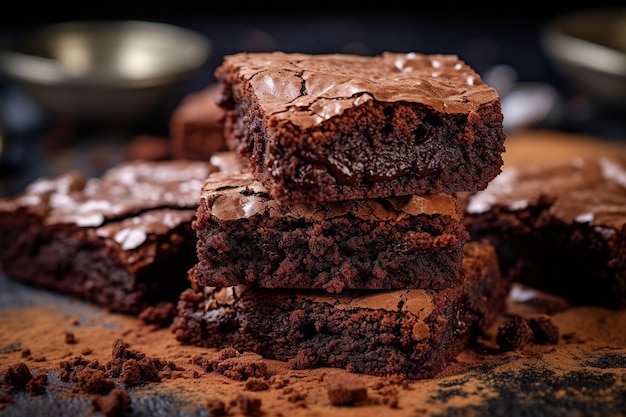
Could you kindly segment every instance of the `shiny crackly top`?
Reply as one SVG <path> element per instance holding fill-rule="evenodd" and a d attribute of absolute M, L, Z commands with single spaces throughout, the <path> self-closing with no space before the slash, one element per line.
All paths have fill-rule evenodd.
<path fill-rule="evenodd" d="M 316 220 L 323 220 L 343 216 L 349 213 L 358 218 L 380 220 L 400 220 L 405 217 L 420 215 L 447 215 L 459 220 L 462 216 L 458 200 L 451 195 L 443 194 L 424 196 L 412 196 L 392 197 L 384 199 L 368 199 L 321 203 L 284 205 L 269 197 L 267 190 L 260 182 L 255 179 L 251 171 L 244 165 L 227 171 L 220 171 L 210 174 L 202 189 L 201 198 L 210 202 L 210 215 L 222 220 L 235 220 L 261 214 L 273 217 L 300 218 Z"/>
<path fill-rule="evenodd" d="M 292 123 L 303 128 L 311 127 L 341 113 L 348 108 L 361 105 L 371 100 L 383 102 L 406 102 L 423 104 L 443 113 L 468 113 L 476 110 L 479 106 L 500 99 L 497 91 L 484 83 L 480 75 L 455 55 L 427 55 L 415 53 L 396 53 L 386 52 L 378 56 L 363 56 L 342 54 L 312 55 L 293 53 L 274 52 L 270 53 L 242 53 L 226 56 L 221 67 L 216 70 L 216 77 L 227 84 L 245 80 L 250 83 L 265 113 L 279 119 L 288 119 Z M 238 80 L 228 79 L 227 73 L 236 74 Z"/>
<path fill-rule="evenodd" d="M 600 228 L 604 227 L 620 230 L 626 223 L 626 160 L 609 157 L 589 158 L 573 158 L 570 163 L 553 166 L 513 166 L 505 168 L 489 185 L 486 189 L 470 197 L 466 211 L 469 215 L 485 213 L 495 206 L 503 207 L 511 211 L 523 210 L 537 203 L 541 196 L 554 200 L 549 210 L 551 215 L 567 223 L 585 223 Z"/>
<path fill-rule="evenodd" d="M 403 312 L 411 314 L 418 320 L 413 324 L 412 335 L 414 340 L 421 340 L 430 336 L 430 327 L 425 323 L 425 319 L 431 315 L 435 308 L 432 295 L 421 289 L 404 289 L 402 290 L 367 292 L 360 292 L 333 294 L 318 292 L 311 294 L 304 292 L 293 293 L 299 299 L 328 304 L 339 310 L 356 310 L 360 309 L 379 310 L 394 312 Z M 207 311 L 233 305 L 251 288 L 245 285 L 218 288 L 214 287 L 204 287 L 205 298 L 204 303 L 204 310 Z"/>
<path fill-rule="evenodd" d="M 217 168 L 207 162 L 175 161 L 145 162 L 122 163 L 106 172 L 101 178 L 86 178 L 79 172 L 71 171 L 59 176 L 40 178 L 29 185 L 23 193 L 9 199 L 0 200 L 0 211 L 11 212 L 24 209 L 42 216 L 45 224 L 71 224 L 79 227 L 96 228 L 98 236 L 114 239 L 122 249 L 133 249 L 141 245 L 149 233 L 162 234 L 184 222 L 190 222 L 197 206 L 199 192 L 206 177 Z"/>

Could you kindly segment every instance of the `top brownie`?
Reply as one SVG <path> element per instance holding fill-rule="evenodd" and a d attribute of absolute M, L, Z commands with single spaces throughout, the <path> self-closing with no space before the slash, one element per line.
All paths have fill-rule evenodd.
<path fill-rule="evenodd" d="M 407 195 L 419 195 L 482 190 L 501 170 L 505 139 L 500 99 L 497 91 L 483 82 L 479 74 L 456 56 L 389 53 L 371 57 L 342 54 L 315 55 L 274 53 L 242 53 L 226 56 L 214 73 L 224 89 L 217 103 L 225 109 L 225 134 L 228 147 L 249 158 L 257 179 L 263 183 L 273 198 L 282 203 L 334 201 Z"/>

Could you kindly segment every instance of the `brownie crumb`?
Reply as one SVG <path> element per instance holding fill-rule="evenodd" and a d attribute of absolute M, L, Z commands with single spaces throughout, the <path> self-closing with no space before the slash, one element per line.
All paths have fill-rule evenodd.
<path fill-rule="evenodd" d="M 367 399 L 367 386 L 358 378 L 346 375 L 329 375 L 324 379 L 327 389 L 329 399 L 333 405 L 354 405 Z"/>
<path fill-rule="evenodd" d="M 15 388 L 24 389 L 28 383 L 33 377 L 32 373 L 26 364 L 22 362 L 16 364 L 9 367 L 5 374 L 3 382 L 8 386 Z"/>
<path fill-rule="evenodd" d="M 528 323 L 533 332 L 533 341 L 538 344 L 545 345 L 553 345 L 558 343 L 559 335 L 559 329 L 548 316 L 539 316 L 537 317 L 533 317 L 528 320 Z"/>
<path fill-rule="evenodd" d="M 244 381 L 251 377 L 262 378 L 268 378 L 271 376 L 267 368 L 267 364 L 260 355 L 253 353 L 246 352 L 238 356 L 228 358 L 217 362 L 213 367 L 215 371 L 233 380 Z"/>
<path fill-rule="evenodd" d="M 176 306 L 173 302 L 160 302 L 155 305 L 146 307 L 139 315 L 138 318 L 146 324 L 155 326 L 158 328 L 167 328 L 172 322 L 177 313 Z"/>
<path fill-rule="evenodd" d="M 217 359 L 217 361 L 222 361 L 226 359 L 237 357 L 241 355 L 241 353 L 234 348 L 232 347 L 228 347 L 226 348 L 221 350 Z"/>
<path fill-rule="evenodd" d="M 208 399 L 206 405 L 206 407 L 210 415 L 214 417 L 222 417 L 227 414 L 226 409 L 226 405 L 223 400 L 215 399 Z"/>
<path fill-rule="evenodd" d="M 248 379 L 245 385 L 245 389 L 251 391 L 263 391 L 268 390 L 270 386 L 268 382 L 262 379 L 255 378 L 251 378 L 249 379 Z"/>
<path fill-rule="evenodd" d="M 111 379 L 106 377 L 105 373 L 103 370 L 95 368 L 86 367 L 76 374 L 76 383 L 71 392 L 79 393 L 94 394 L 100 394 L 107 393 L 115 387 L 115 382 Z"/>
<path fill-rule="evenodd" d="M 8 394 L 0 394 L 0 410 L 2 410 L 11 404 L 15 403 L 14 402 L 13 396 L 12 396 Z"/>
<path fill-rule="evenodd" d="M 132 400 L 126 390 L 120 388 L 112 390 L 108 395 L 100 395 L 92 397 L 91 403 L 95 411 L 99 411 L 106 417 L 122 417 L 130 406 Z"/>
<path fill-rule="evenodd" d="M 41 395 L 45 393 L 48 382 L 48 375 L 45 373 L 38 373 L 33 375 L 32 379 L 26 384 L 26 389 L 32 396 Z"/>
<path fill-rule="evenodd" d="M 287 400 L 292 403 L 303 402 L 306 398 L 306 394 L 298 390 L 288 387 L 283 390 L 283 394 L 287 394 Z"/>
<path fill-rule="evenodd" d="M 242 413 L 246 416 L 255 416 L 259 415 L 262 403 L 260 398 L 255 397 L 242 393 L 237 396 L 236 403 Z"/>
<path fill-rule="evenodd" d="M 66 331 L 65 334 L 65 343 L 68 344 L 75 344 L 78 342 L 76 338 L 74 333 L 70 331 Z"/>
<path fill-rule="evenodd" d="M 68 381 L 77 382 L 77 376 L 81 371 L 87 367 L 104 371 L 106 369 L 97 361 L 90 361 L 79 356 L 67 361 L 62 361 L 59 366 L 60 366 L 59 378 L 63 381 Z"/>
<path fill-rule="evenodd" d="M 511 351 L 520 348 L 533 339 L 533 332 L 526 320 L 523 317 L 514 317 L 498 328 L 496 340 L 501 349 Z"/>
<path fill-rule="evenodd" d="M 123 364 L 121 380 L 126 386 L 132 386 L 141 385 L 142 381 L 141 367 L 137 361 L 133 359 L 129 359 Z"/>
<path fill-rule="evenodd" d="M 106 367 L 110 375 L 115 378 L 121 378 L 121 381 L 127 385 L 133 386 L 149 382 L 158 382 L 165 378 L 172 378 L 173 372 L 183 370 L 173 362 L 157 358 L 148 357 L 143 353 L 129 349 L 123 339 L 117 339 L 113 344 L 112 355 L 112 359 L 107 363 Z"/>

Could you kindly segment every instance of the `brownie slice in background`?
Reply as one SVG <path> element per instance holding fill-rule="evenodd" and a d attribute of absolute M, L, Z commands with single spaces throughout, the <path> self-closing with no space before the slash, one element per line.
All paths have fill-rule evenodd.
<path fill-rule="evenodd" d="M 199 192 L 206 177 L 217 168 L 208 162 L 174 161 L 149 162 L 132 160 L 113 167 L 100 178 L 87 178 L 79 172 L 71 171 L 56 177 L 41 178 L 33 182 L 20 194 L 8 199 L 0 200 L 0 267 L 9 278 L 75 296 L 118 312 L 137 314 L 147 306 L 160 301 L 176 301 L 181 291 L 189 286 L 186 276 L 188 270 L 196 261 L 196 238 L 191 226 L 197 207 Z"/>
<path fill-rule="evenodd" d="M 626 308 L 626 158 L 589 156 L 572 159 L 569 163 L 542 165 L 525 164 L 507 166 L 485 191 L 461 195 L 466 213 L 464 221 L 473 240 L 487 240 L 496 247 L 504 276 L 511 280 L 564 297 L 574 304 L 589 304 L 617 308 Z"/>
<path fill-rule="evenodd" d="M 201 90 L 195 91 L 185 96 L 171 114 L 169 123 L 170 143 L 170 153 L 172 158 L 179 159 L 201 160 L 208 161 L 215 152 L 227 150 L 224 135 L 224 110 L 216 104 L 216 100 L 219 95 L 221 88 L 219 84 L 212 84 Z"/>

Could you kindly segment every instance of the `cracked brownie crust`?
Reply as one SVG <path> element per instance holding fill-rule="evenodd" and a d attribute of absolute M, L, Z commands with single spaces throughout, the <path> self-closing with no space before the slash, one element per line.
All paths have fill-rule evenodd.
<path fill-rule="evenodd" d="M 500 171 L 505 140 L 500 100 L 496 90 L 484 84 L 480 76 L 456 56 L 386 53 L 379 56 L 369 57 L 340 54 L 328 55 L 273 53 L 242 53 L 226 56 L 214 74 L 224 87 L 218 102 L 226 111 L 225 132 L 228 147 L 249 158 L 256 176 L 267 188 L 270 195 L 282 203 L 331 201 L 409 195 L 419 195 L 482 190 Z"/>

